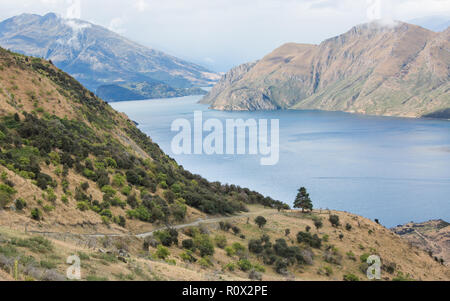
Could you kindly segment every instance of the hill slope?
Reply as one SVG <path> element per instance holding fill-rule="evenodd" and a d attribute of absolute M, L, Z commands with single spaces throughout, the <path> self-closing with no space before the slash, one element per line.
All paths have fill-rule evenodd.
<path fill-rule="evenodd" d="M 205 213 L 214 214 L 228 214 L 246 210 L 245 205 L 252 203 L 281 204 L 261 195 L 239 187 L 208 182 L 199 176 L 191 174 L 166 155 L 124 115 L 118 113 L 71 77 L 53 66 L 50 62 L 13 53 L 0 49 L 0 207 L 9 209 L 1 221 L 7 223 L 38 225 L 42 228 L 70 228 L 93 231 L 103 228 L 113 232 L 124 232 L 142 228 L 151 229 L 152 225 L 147 223 L 164 224 L 201 216 Z"/>
<path fill-rule="evenodd" d="M 271 110 L 292 108 L 297 109 L 315 109 L 390 116 L 417 117 L 429 115 L 446 118 L 450 107 L 450 52 L 450 28 L 439 34 L 417 26 L 404 23 L 385 25 L 375 22 L 355 27 L 345 34 L 325 41 L 319 45 L 291 44 L 284 45 L 265 57 L 232 83 L 227 83 L 225 78 L 219 83 L 220 89 L 206 96 L 203 102 L 211 104 L 212 108 L 222 110 Z"/>
<path fill-rule="evenodd" d="M 5 48 L 28 55 L 45 58 L 52 61 L 55 65 L 73 76 L 93 92 L 101 85 L 140 83 L 145 82 L 151 84 L 165 85 L 169 88 L 189 88 L 193 86 L 209 86 L 219 77 L 202 67 L 166 54 L 162 52 L 144 47 L 100 26 L 76 19 L 63 19 L 51 13 L 44 16 L 25 14 L 8 19 L 0 23 L 0 45 Z M 166 96 L 162 92 L 158 97 Z"/>

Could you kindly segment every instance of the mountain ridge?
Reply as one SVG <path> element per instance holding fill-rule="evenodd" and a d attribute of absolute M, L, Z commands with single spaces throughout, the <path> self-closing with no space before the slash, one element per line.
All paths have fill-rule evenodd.
<path fill-rule="evenodd" d="M 266 56 L 244 74 L 241 75 L 241 79 L 223 87 L 212 96 L 210 92 L 202 102 L 210 104 L 212 109 L 225 110 L 265 110 L 288 109 L 314 109 L 378 115 L 409 117 L 420 117 L 441 112 L 446 116 L 446 109 L 450 107 L 449 85 L 450 55 L 446 49 L 450 48 L 449 29 L 439 34 L 417 26 L 401 22 L 391 23 L 373 22 L 356 26 L 344 34 L 328 39 L 317 45 L 289 43 L 283 45 Z"/>
<path fill-rule="evenodd" d="M 24 14 L 7 19 L 0 23 L 0 46 L 27 55 L 44 58 L 50 60 L 58 67 L 72 75 L 94 93 L 99 86 L 117 84 L 131 84 L 145 82 L 152 84 L 164 84 L 171 88 L 183 89 L 211 85 L 219 76 L 203 67 L 166 54 L 160 51 L 143 46 L 103 27 L 89 22 L 77 19 L 63 19 L 52 12 L 43 16 L 31 14 Z"/>

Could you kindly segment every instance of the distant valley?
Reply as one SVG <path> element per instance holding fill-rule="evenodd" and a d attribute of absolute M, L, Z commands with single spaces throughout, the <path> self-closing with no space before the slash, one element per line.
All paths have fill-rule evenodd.
<path fill-rule="evenodd" d="M 64 19 L 52 13 L 43 16 L 31 14 L 24 14 L 6 20 L 0 23 L 0 46 L 26 55 L 30 55 L 50 60 L 58 67 L 73 76 L 89 89 L 109 101 L 171 97 L 202 94 L 203 90 L 192 88 L 211 86 L 219 79 L 218 75 L 200 66 L 143 46 L 129 40 L 103 27 L 79 19 Z"/>

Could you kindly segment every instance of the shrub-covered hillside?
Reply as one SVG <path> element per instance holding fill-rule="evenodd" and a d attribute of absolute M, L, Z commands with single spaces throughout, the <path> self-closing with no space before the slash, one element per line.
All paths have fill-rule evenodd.
<path fill-rule="evenodd" d="M 147 223 L 177 223 L 189 218 L 191 214 L 230 214 L 247 210 L 246 204 L 261 204 L 271 207 L 286 207 L 282 203 L 241 187 L 210 182 L 185 170 L 169 157 L 124 115 L 117 112 L 67 74 L 54 67 L 50 61 L 24 56 L 0 48 L 0 207 L 7 213 L 11 223 L 31 220 L 32 224 L 48 225 L 53 224 L 92 225 L 113 228 L 117 230 L 141 228 Z"/>

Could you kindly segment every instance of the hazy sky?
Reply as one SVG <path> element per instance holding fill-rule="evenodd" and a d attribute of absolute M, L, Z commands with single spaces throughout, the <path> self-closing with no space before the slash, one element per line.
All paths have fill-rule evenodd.
<path fill-rule="evenodd" d="M 33 13 L 44 14 L 48 12 L 55 12 L 65 17 L 80 18 L 109 28 L 137 42 L 201 64 L 217 71 L 225 71 L 235 65 L 260 58 L 285 42 L 318 43 L 327 38 L 343 33 L 355 25 L 379 18 L 401 20 L 403 21 L 421 17 L 437 15 L 450 15 L 450 0 L 0 0 L 0 20 L 23 13 Z"/>

